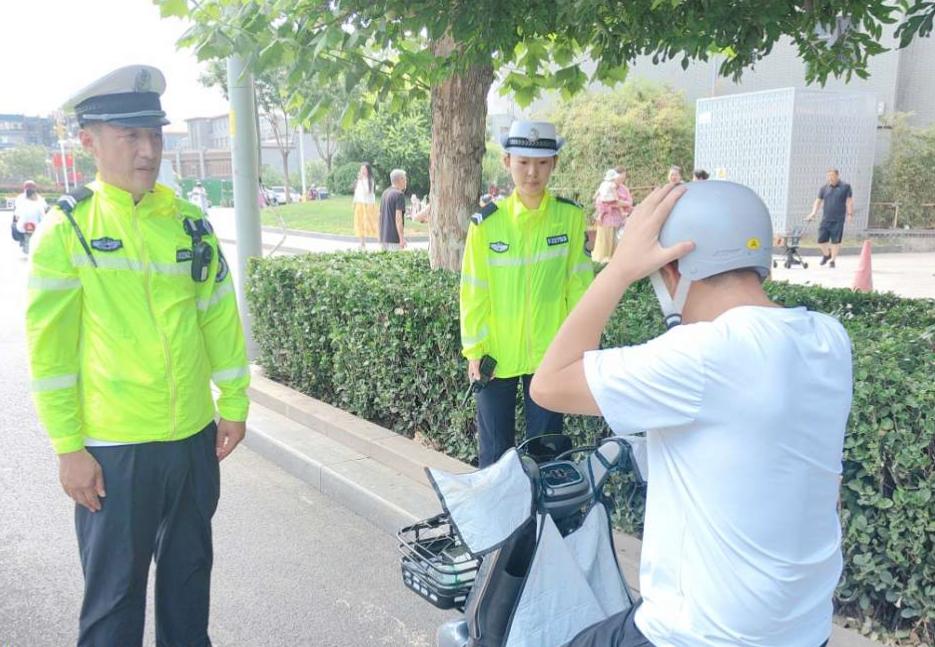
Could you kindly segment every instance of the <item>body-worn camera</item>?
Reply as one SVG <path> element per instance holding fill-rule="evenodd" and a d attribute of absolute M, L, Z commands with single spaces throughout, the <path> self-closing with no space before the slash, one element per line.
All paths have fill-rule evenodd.
<path fill-rule="evenodd" d="M 211 262 L 213 259 L 213 248 L 202 239 L 211 233 L 210 225 L 203 219 L 194 220 L 187 218 L 182 222 L 186 233 L 192 240 L 191 278 L 196 282 L 206 282 L 209 276 Z"/>

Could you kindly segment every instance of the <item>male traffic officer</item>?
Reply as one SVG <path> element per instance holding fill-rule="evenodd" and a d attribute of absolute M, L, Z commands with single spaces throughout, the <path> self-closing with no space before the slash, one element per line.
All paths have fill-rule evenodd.
<path fill-rule="evenodd" d="M 487 354 L 496 360 L 495 378 L 477 394 L 477 419 L 480 468 L 492 464 L 515 442 L 515 414 L 518 382 L 523 384 L 527 437 L 562 432 L 563 416 L 538 406 L 529 396 L 530 381 L 554 335 L 593 279 L 593 267 L 586 244 L 586 223 L 582 208 L 575 202 L 551 195 L 546 186 L 557 164 L 559 151 L 564 142 L 549 122 L 513 122 L 509 134 L 502 139 L 503 163 L 511 175 L 516 189 L 503 201 L 491 203 L 473 216 L 467 237 L 460 285 L 460 318 L 463 353 L 468 361 L 468 377 L 472 382 L 479 379 L 481 359 Z"/>
<path fill-rule="evenodd" d="M 244 438 L 249 376 L 243 335 L 228 266 L 200 210 L 156 182 L 162 154 L 162 126 L 168 123 L 159 101 L 166 85 L 161 71 L 144 65 L 117 69 L 81 91 L 65 105 L 77 115 L 82 146 L 96 158 L 97 180 L 62 200 L 41 225 L 31 261 L 27 323 L 32 381 L 39 416 L 59 457 L 61 484 L 76 504 L 76 528 L 85 585 L 78 640 L 79 647 L 134 647 L 142 644 L 147 576 L 151 560 L 156 562 L 156 644 L 167 647 L 209 646 L 208 621 L 212 547 L 211 520 L 219 498 L 219 463 Z M 210 382 L 220 389 L 216 412 Z"/>

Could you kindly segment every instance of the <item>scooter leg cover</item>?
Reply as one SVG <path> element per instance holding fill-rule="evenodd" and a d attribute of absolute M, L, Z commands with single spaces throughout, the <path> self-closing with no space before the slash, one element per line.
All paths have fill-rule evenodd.
<path fill-rule="evenodd" d="M 483 554 L 501 545 L 532 515 L 533 501 L 532 484 L 515 449 L 510 449 L 495 463 L 483 469 L 467 474 L 454 474 L 427 467 L 426 472 L 450 520 L 469 551 L 476 556 Z"/>
<path fill-rule="evenodd" d="M 565 542 L 574 556 L 591 589 L 603 610 L 605 617 L 613 615 L 629 608 L 632 603 L 615 557 L 609 520 L 605 507 L 599 503 L 593 506 L 580 528 L 565 538 Z"/>
<path fill-rule="evenodd" d="M 535 555 L 518 602 L 511 619 L 505 647 L 557 647 L 564 644 L 583 630 L 607 617 L 580 568 L 574 555 L 565 542 L 551 518 L 545 516 Z"/>

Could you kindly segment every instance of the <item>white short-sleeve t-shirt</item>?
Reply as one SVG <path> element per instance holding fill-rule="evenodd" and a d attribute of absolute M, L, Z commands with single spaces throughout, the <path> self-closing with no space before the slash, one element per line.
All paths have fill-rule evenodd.
<path fill-rule="evenodd" d="M 47 209 L 47 203 L 42 197 L 32 200 L 22 195 L 16 198 L 14 204 L 14 213 L 17 218 L 16 228 L 20 233 L 25 232 L 25 224 L 30 223 L 36 226 L 40 223 Z"/>
<path fill-rule="evenodd" d="M 584 362 L 588 385 L 610 427 L 620 435 L 647 431 L 648 487 L 640 579 L 642 602 L 635 624 L 656 647 L 818 647 L 831 633 L 832 596 L 842 569 L 840 524 L 837 509 L 844 435 L 852 397 L 851 341 L 835 318 L 805 310 L 745 306 L 731 309 L 713 321 L 679 326 L 643 345 L 587 353 Z"/>

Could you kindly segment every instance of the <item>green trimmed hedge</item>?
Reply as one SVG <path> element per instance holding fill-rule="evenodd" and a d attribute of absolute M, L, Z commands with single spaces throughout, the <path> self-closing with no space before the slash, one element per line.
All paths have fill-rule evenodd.
<path fill-rule="evenodd" d="M 406 253 L 349 253 L 271 258 L 252 262 L 248 295 L 262 367 L 271 378 L 468 462 L 477 460 L 473 408 L 459 406 L 466 387 L 465 366 L 459 352 L 457 274 L 430 270 L 425 252 Z M 932 644 L 935 639 L 935 341 L 935 300 L 906 300 L 890 294 L 874 294 L 770 283 L 769 295 L 787 305 L 801 305 L 839 317 L 854 342 L 854 401 L 846 440 L 842 495 L 845 571 L 837 592 L 838 612 L 856 618 L 866 634 L 884 630 L 908 643 Z M 643 342 L 662 332 L 657 305 L 647 282 L 629 291 L 604 335 L 605 346 Z M 616 521 L 624 530 L 639 532 L 643 509 L 643 493 L 625 476 L 614 485 L 618 508 Z M 567 432 L 582 443 L 609 432 L 600 419 L 575 417 L 567 420 Z"/>

